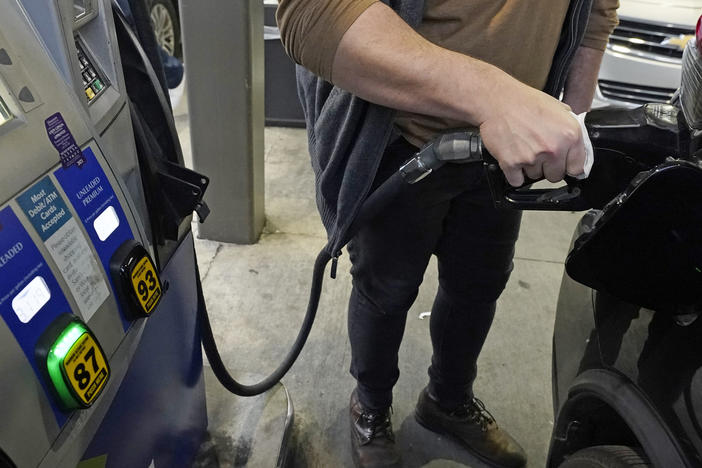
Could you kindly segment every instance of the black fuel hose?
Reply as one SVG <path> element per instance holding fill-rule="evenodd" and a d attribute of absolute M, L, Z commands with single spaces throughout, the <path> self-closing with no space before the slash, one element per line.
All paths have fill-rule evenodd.
<path fill-rule="evenodd" d="M 318 308 L 322 290 L 325 269 L 332 257 L 326 247 L 319 252 L 315 261 L 309 299 L 306 313 L 296 339 L 287 355 L 278 367 L 267 377 L 257 383 L 249 385 L 242 384 L 234 379 L 223 362 L 219 353 L 213 333 L 209 318 L 196 259 L 195 260 L 198 302 L 198 314 L 200 326 L 202 344 L 214 374 L 222 386 L 230 392 L 240 396 L 254 396 L 265 392 L 275 386 L 285 375 L 296 361 L 306 342 L 314 322 Z M 392 200 L 408 186 L 399 171 L 389 178 L 369 196 L 362 206 L 356 218 L 349 228 L 342 246 L 346 244 L 361 227 L 370 221 L 389 205 Z"/>
<path fill-rule="evenodd" d="M 196 265 L 198 305 L 198 315 L 200 320 L 201 340 L 206 355 L 213 371 L 221 385 L 229 391 L 240 396 L 253 396 L 261 394 L 275 386 L 285 375 L 297 359 L 305 344 L 315 319 L 320 299 L 325 268 L 332 256 L 324 248 L 318 255 L 314 266 L 312 282 L 307 310 L 297 337 L 288 354 L 277 368 L 267 377 L 256 384 L 246 385 L 235 380 L 231 375 L 223 362 L 219 353 L 210 323 L 198 270 Z"/>

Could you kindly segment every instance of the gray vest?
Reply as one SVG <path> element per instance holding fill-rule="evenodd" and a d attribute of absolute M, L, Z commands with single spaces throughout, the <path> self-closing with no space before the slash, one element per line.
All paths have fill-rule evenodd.
<path fill-rule="evenodd" d="M 328 236 L 327 252 L 335 256 L 348 240 L 345 234 L 368 195 L 384 150 L 393 135 L 394 110 L 368 102 L 325 81 L 299 65 L 297 71 L 298 91 L 305 115 L 312 166 L 315 173 L 317 205 Z M 584 35 L 593 0 L 572 0 L 568 12 L 544 91 L 557 98 L 562 92 L 570 63 Z M 424 9 L 424 0 L 381 0 L 392 8 L 414 29 L 420 24 Z"/>

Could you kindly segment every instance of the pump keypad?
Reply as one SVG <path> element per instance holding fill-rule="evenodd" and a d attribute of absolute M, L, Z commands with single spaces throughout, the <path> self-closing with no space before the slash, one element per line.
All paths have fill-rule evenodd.
<path fill-rule="evenodd" d="M 103 92 L 106 87 L 104 79 L 99 74 L 96 68 L 90 60 L 77 37 L 75 42 L 77 51 L 78 60 L 80 64 L 80 68 L 85 94 L 88 101 L 90 103 L 94 100 Z"/>

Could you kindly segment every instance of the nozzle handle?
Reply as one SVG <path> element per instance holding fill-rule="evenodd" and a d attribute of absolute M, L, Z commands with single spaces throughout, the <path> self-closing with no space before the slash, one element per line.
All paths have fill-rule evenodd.
<path fill-rule="evenodd" d="M 525 177 L 525 183 L 519 187 L 513 187 L 508 182 L 494 157 L 484 150 L 483 155 L 485 160 L 486 174 L 495 206 L 499 208 L 510 208 L 522 210 L 557 211 L 582 211 L 591 208 L 591 202 L 585 198 L 581 185 L 581 181 L 568 175 L 564 179 L 565 184 L 554 188 L 535 189 L 530 187 L 535 183 L 544 180 L 544 177 L 536 180 Z"/>
<path fill-rule="evenodd" d="M 532 189 L 531 185 L 543 179 L 534 180 L 527 178 L 521 187 L 513 187 L 507 181 L 497 161 L 484 146 L 478 128 L 469 128 L 464 130 L 450 132 L 439 137 L 432 142 L 431 146 L 437 160 L 446 163 L 456 163 L 463 164 L 479 161 L 483 163 L 495 206 L 526 210 L 579 211 L 589 209 L 590 204 L 583 195 L 579 180 L 568 176 L 564 180 L 566 184 L 556 188 L 540 189 Z"/>
<path fill-rule="evenodd" d="M 521 187 L 512 187 L 507 181 L 497 161 L 484 146 L 478 128 L 468 128 L 451 131 L 436 138 L 426 145 L 399 170 L 404 181 L 410 184 L 418 182 L 446 163 L 462 164 L 473 163 L 481 163 L 485 170 L 495 206 L 525 210 L 579 211 L 591 208 L 590 204 L 583 195 L 579 180 L 568 176 L 564 179 L 566 184 L 556 188 L 542 189 L 532 189 L 531 185 L 543 179 L 535 180 L 527 179 Z"/>

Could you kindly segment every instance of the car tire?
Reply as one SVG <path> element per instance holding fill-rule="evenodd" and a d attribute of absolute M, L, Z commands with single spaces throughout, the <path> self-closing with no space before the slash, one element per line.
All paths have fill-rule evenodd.
<path fill-rule="evenodd" d="M 179 16 L 172 0 L 147 0 L 148 11 L 154 31 L 158 45 L 162 47 L 169 54 L 179 59 L 182 59 L 182 42 Z"/>
<path fill-rule="evenodd" d="M 649 460 L 641 449 L 628 447 L 626 446 L 605 445 L 590 447 L 580 450 L 569 456 L 558 468 L 647 468 L 652 466 Z"/>

